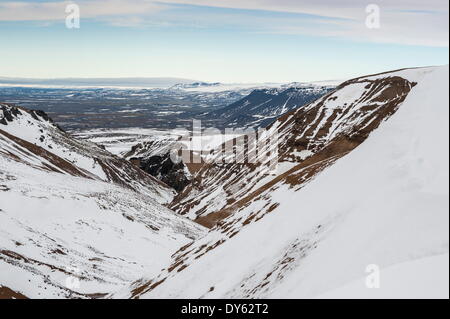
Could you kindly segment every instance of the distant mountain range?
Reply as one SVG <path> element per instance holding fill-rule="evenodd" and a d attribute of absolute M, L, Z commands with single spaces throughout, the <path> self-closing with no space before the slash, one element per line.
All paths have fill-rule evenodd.
<path fill-rule="evenodd" d="M 221 126 L 233 128 L 264 127 L 270 124 L 278 117 L 288 112 L 312 102 L 333 90 L 336 86 L 320 86 L 312 84 L 307 84 L 294 83 L 276 88 L 262 88 L 253 90 L 249 95 L 230 105 L 218 110 L 205 114 L 205 118 L 216 119 L 222 124 Z"/>
<path fill-rule="evenodd" d="M 134 77 L 112 78 L 34 78 L 4 77 L 0 76 L 0 86 L 48 87 L 58 87 L 75 88 L 79 87 L 102 88 L 110 88 L 164 89 L 194 91 L 217 92 L 234 91 L 281 87 L 297 85 L 305 85 L 302 83 L 293 83 L 289 84 L 275 83 L 232 83 L 210 82 L 201 81 L 190 79 L 170 77 Z M 313 82 L 313 84 L 320 86 L 335 86 L 342 81 L 328 81 L 326 82 Z"/>
<path fill-rule="evenodd" d="M 210 83 L 206 82 L 195 82 L 193 83 L 178 83 L 170 88 L 173 89 L 194 89 L 212 87 L 217 87 L 221 85 L 221 83 L 219 82 Z"/>

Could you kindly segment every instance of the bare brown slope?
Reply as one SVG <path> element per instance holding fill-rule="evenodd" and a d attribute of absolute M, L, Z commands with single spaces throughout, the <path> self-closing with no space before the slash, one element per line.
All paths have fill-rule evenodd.
<path fill-rule="evenodd" d="M 0 299 L 6 300 L 7 299 L 28 299 L 27 297 L 20 293 L 12 290 L 10 288 L 2 286 L 0 286 Z"/>

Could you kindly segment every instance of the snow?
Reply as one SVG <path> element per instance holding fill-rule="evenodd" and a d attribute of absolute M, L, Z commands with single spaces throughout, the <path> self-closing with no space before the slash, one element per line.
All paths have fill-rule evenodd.
<path fill-rule="evenodd" d="M 189 92 L 197 92 L 214 93 L 231 91 L 235 91 L 248 90 L 248 91 L 265 89 L 281 89 L 283 90 L 294 87 L 333 87 L 342 82 L 340 81 L 319 81 L 317 82 L 303 82 L 299 83 L 295 82 L 291 83 L 220 83 L 216 85 L 208 86 L 203 86 L 183 88 L 182 89 Z"/>
<path fill-rule="evenodd" d="M 130 287 L 149 280 L 166 276 L 164 283 L 140 297 L 150 298 L 448 298 L 449 263 L 449 122 L 448 66 L 405 70 L 367 77 L 371 79 L 394 76 L 401 76 L 418 83 L 410 92 L 398 111 L 369 136 L 364 143 L 321 173 L 301 189 L 295 188 L 281 180 L 224 221 L 241 230 L 231 237 L 217 227 L 208 232 L 202 227 L 174 213 L 159 203 L 154 193 L 136 192 L 107 182 L 92 162 L 92 145 L 80 142 L 75 146 L 83 147 L 83 151 L 73 152 L 51 124 L 34 120 L 28 113 L 1 129 L 45 148 L 81 167 L 99 178 L 89 179 L 44 170 L 51 163 L 0 135 L 0 283 L 29 297 L 40 298 L 87 297 L 91 294 L 107 293 L 114 297 L 130 297 Z M 214 212 L 227 204 L 226 189 L 218 184 L 212 191 L 197 196 L 201 204 L 192 211 L 204 207 L 206 212 Z M 327 118 L 333 109 L 365 91 L 364 86 L 357 84 L 343 90 L 326 103 Z M 183 261 L 187 267 L 182 271 L 168 271 L 177 250 L 191 241 L 200 254 L 187 254 Z M 368 289 L 365 285 L 368 265 L 374 265 L 380 269 L 380 289 Z M 239 191 L 247 194 L 274 178 L 267 175 L 257 183 Z M 118 137 L 92 134 L 92 138 L 102 142 L 123 143 Z M 75 275 L 79 277 L 80 285 L 71 292 L 66 289 L 67 280 Z M 244 225 L 244 221 L 255 212 L 267 212 L 260 220 Z M 278 174 L 284 173 L 293 167 L 294 163 L 282 162 Z M 312 155 L 311 150 L 293 153 L 302 159 Z M 8 153 L 18 155 L 23 162 L 16 162 Z M 38 139 L 42 128 L 45 133 L 44 143 Z M 166 147 L 164 138 L 159 137 L 159 147 Z M 339 131 L 336 125 L 326 139 Z M 219 139 L 211 138 L 207 144 L 215 144 Z M 94 148 L 96 155 L 103 154 L 101 150 Z M 233 173 L 230 180 L 239 176 Z"/>
<path fill-rule="evenodd" d="M 402 263 L 381 269 L 379 280 L 380 280 L 379 287 L 368 288 L 366 284 L 367 276 L 361 278 L 344 286 L 324 294 L 316 297 L 318 299 L 381 299 L 385 298 L 392 299 L 449 299 L 449 253 L 437 256 L 420 259 L 413 261 Z"/>
<path fill-rule="evenodd" d="M 284 184 L 280 184 L 268 194 L 272 203 L 279 203 L 278 207 L 259 221 L 242 228 L 238 234 L 198 259 L 188 259 L 189 267 L 176 274 L 170 274 L 165 282 L 143 296 L 149 298 L 200 298 L 313 298 L 334 291 L 362 277 L 368 265 L 377 264 L 382 270 L 405 262 L 414 267 L 417 260 L 447 254 L 449 250 L 449 133 L 448 66 L 437 68 L 409 70 L 403 74 L 418 82 L 396 114 L 378 128 L 362 145 L 322 173 L 298 192 Z M 435 287 L 436 278 L 448 279 L 448 259 L 436 258 L 430 267 L 420 267 L 426 273 L 418 279 L 415 291 L 422 290 L 421 296 L 445 298 L 449 294 L 439 286 Z M 241 210 L 232 218 L 236 219 L 262 209 L 265 201 L 259 200 Z M 223 235 L 213 230 L 197 243 L 212 243 Z M 380 297 L 396 297 L 380 290 Z M 224 260 L 235 260 L 240 262 L 224 262 Z"/>
<path fill-rule="evenodd" d="M 106 176 L 102 169 L 93 158 L 72 150 L 59 144 L 54 138 L 58 135 L 61 135 L 52 123 L 48 122 L 35 120 L 28 112 L 22 111 L 22 115 L 17 117 L 7 125 L 1 127 L 1 129 L 16 137 L 42 147 L 48 151 L 60 157 L 65 159 L 88 172 L 92 173 L 104 181 Z"/>
<path fill-rule="evenodd" d="M 117 156 L 123 156 L 131 151 L 132 147 L 140 143 L 151 142 L 167 142 L 161 147 L 161 151 L 154 149 L 151 150 L 152 154 L 159 154 L 164 151 L 168 145 L 174 143 L 181 135 L 180 131 L 176 130 L 170 131 L 164 131 L 152 129 L 130 128 L 125 129 L 104 129 L 73 132 L 73 136 L 85 140 L 104 146 L 106 150 Z"/>
<path fill-rule="evenodd" d="M 422 80 L 425 76 L 438 71 L 449 66 L 436 66 L 434 67 L 411 68 L 395 71 L 389 72 L 382 74 L 375 75 L 363 77 L 361 78 L 366 79 L 373 79 L 391 76 L 398 76 L 413 82 L 418 82 Z"/>
<path fill-rule="evenodd" d="M 68 134 L 60 130 L 53 122 L 45 120 L 45 116 L 37 115 L 33 117 L 31 112 L 22 109 L 20 114 L 16 116 L 6 125 L 2 125 L 0 129 L 8 133 L 25 141 L 40 147 L 77 167 L 84 174 L 99 180 L 118 183 L 123 182 L 138 191 L 145 193 L 150 194 L 161 203 L 167 203 L 171 201 L 176 193 L 173 190 L 157 181 L 152 177 L 145 175 L 138 168 L 103 149 L 96 144 L 85 140 L 79 140 Z M 16 150 L 21 148 L 13 142 L 5 142 L 4 140 L 3 144 L 11 144 Z M 25 149 L 19 157 L 24 158 L 24 154 L 30 154 Z M 111 171 L 115 172 L 117 178 L 111 177 Z M 44 158 L 38 158 L 39 163 Z M 45 166 L 49 164 L 44 159 Z M 97 138 L 102 136 L 94 134 Z M 60 167 L 55 169 L 61 171 Z M 11 108 L 6 105 L 5 108 Z M 11 152 L 14 154 L 15 150 Z"/>
<path fill-rule="evenodd" d="M 239 131 L 230 131 L 236 133 L 225 133 L 204 131 L 191 137 L 191 132 L 179 130 L 164 131 L 149 129 L 130 128 L 131 129 L 92 130 L 73 133 L 77 138 L 84 139 L 97 144 L 104 145 L 107 150 L 112 153 L 119 156 L 123 156 L 130 152 L 133 146 L 143 143 L 153 143 L 144 153 L 138 153 L 139 157 L 148 157 L 156 155 L 164 155 L 169 151 L 177 149 L 182 145 L 184 150 L 190 150 L 198 152 L 203 152 L 202 156 L 207 159 L 210 159 L 209 152 L 216 149 L 226 142 L 244 135 Z M 136 153 L 130 156 L 135 157 Z"/>
<path fill-rule="evenodd" d="M 108 183 L 39 170 L 31 166 L 9 160 L 0 155 L 0 184 L 6 187 L 0 191 L 0 283 L 31 298 L 67 298 L 66 280 L 72 277 L 63 271 L 73 272 L 75 268 L 81 278 L 79 288 L 73 289 L 79 294 L 109 293 L 122 289 L 131 282 L 140 278 L 141 274 L 148 271 L 157 274 L 176 250 L 204 232 L 203 227 L 176 215 L 153 199 Z M 3 251 L 10 251 L 27 258 L 28 262 L 5 257 Z"/>
<path fill-rule="evenodd" d="M 263 83 L 265 84 L 259 83 L 223 83 L 213 86 L 201 86 L 193 88 L 184 88 L 183 90 L 190 92 L 201 92 L 214 93 L 230 91 L 249 90 L 264 88 L 268 88 L 279 87 L 283 85 L 280 83 Z"/>
<path fill-rule="evenodd" d="M 293 155 L 300 158 L 302 160 L 304 160 L 309 157 L 315 154 L 311 151 L 307 150 L 302 150 L 304 151 L 297 152 L 293 152 L 292 155 Z"/>

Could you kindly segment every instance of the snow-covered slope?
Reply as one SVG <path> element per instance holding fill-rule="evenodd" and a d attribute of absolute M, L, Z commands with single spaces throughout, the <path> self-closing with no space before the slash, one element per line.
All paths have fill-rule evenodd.
<path fill-rule="evenodd" d="M 149 156 L 165 153 L 167 148 L 165 145 L 171 141 L 176 141 L 180 135 L 176 133 L 178 131 L 161 131 L 153 129 L 133 128 L 128 128 L 126 129 L 111 129 L 87 130 L 72 132 L 72 135 L 78 139 L 87 140 L 102 146 L 112 154 L 128 159 L 131 157 L 142 156 L 142 154 L 136 152 L 144 148 L 138 144 L 149 142 L 153 142 L 147 149 L 152 153 L 143 155 Z M 158 143 L 157 146 L 153 144 Z"/>
<path fill-rule="evenodd" d="M 149 271 L 156 275 L 176 250 L 201 234 L 203 230 L 198 225 L 177 216 L 151 198 L 112 184 L 79 177 L 74 177 L 54 172 L 43 171 L 22 163 L 18 163 L 0 156 L 0 284 L 31 298 L 99 297 L 122 288 Z M 75 279 L 79 279 L 79 285 L 65 286 Z"/>
<path fill-rule="evenodd" d="M 403 299 L 434 299 L 449 298 L 449 254 L 443 254 L 430 257 L 422 258 L 397 264 L 384 268 L 382 274 L 383 280 L 378 289 L 366 289 L 367 276 L 359 278 L 351 283 L 339 288 L 318 296 L 317 298 L 324 299 L 384 299 L 388 298 Z"/>
<path fill-rule="evenodd" d="M 31 298 L 99 298 L 127 286 L 148 271 L 157 275 L 163 266 L 170 261 L 170 257 L 177 249 L 201 235 L 205 231 L 201 226 L 179 216 L 160 204 L 170 199 L 173 193 L 168 188 L 129 163 L 108 153 L 91 143 L 77 141 L 58 129 L 45 114 L 1 104 L 0 118 L 0 294 L 7 297 L 24 296 Z"/>
<path fill-rule="evenodd" d="M 176 197 L 170 207 L 176 211 L 191 218 L 198 218 L 197 221 L 207 226 L 213 226 L 220 220 L 229 215 L 230 205 L 240 206 L 246 197 L 259 195 L 261 187 L 269 187 L 286 178 L 293 186 L 299 188 L 321 170 L 362 143 L 373 130 L 396 111 L 416 83 L 392 73 L 371 79 L 362 78 L 350 80 L 338 86 L 336 90 L 311 103 L 283 116 L 269 127 L 270 132 L 278 132 L 278 173 L 273 176 L 259 168 L 266 166 L 265 162 L 260 165 L 245 164 L 238 161 L 226 165 L 218 164 L 218 161 L 204 166 L 194 177 L 192 185 Z"/>
<path fill-rule="evenodd" d="M 119 185 L 150 195 L 161 203 L 166 203 L 173 198 L 174 192 L 165 185 L 126 161 L 112 154 L 93 143 L 75 139 L 60 129 L 44 112 L 29 110 L 6 104 L 0 104 L 0 137 L 16 141 L 13 145 L 18 145 L 30 152 L 41 154 L 48 152 L 67 162 L 60 165 L 54 165 L 51 170 L 64 171 L 66 166 L 75 166 L 82 174 L 98 180 L 113 182 Z M 9 155 L 13 157 L 15 151 L 11 150 Z M 18 155 L 21 161 L 25 157 Z"/>
<path fill-rule="evenodd" d="M 311 105 L 301 112 L 294 113 L 277 122 L 288 143 L 282 146 L 282 158 L 291 158 L 292 151 L 311 150 L 313 155 L 287 172 L 280 175 L 235 204 L 226 206 L 228 217 L 221 221 L 204 237 L 180 249 L 160 276 L 147 276 L 116 296 L 151 298 L 159 297 L 222 298 L 248 297 L 255 298 L 312 298 L 334 291 L 364 277 L 368 265 L 376 265 L 381 268 L 380 279 L 381 286 L 395 285 L 397 278 L 384 269 L 393 265 L 449 253 L 449 127 L 448 66 L 442 67 L 404 70 L 351 80 L 340 86 L 337 91 Z M 415 267 L 417 281 L 411 278 L 413 284 L 424 285 L 424 295 L 436 296 L 435 290 L 426 293 L 430 286 L 422 279 L 429 278 L 435 281 L 448 280 L 448 263 L 442 267 Z M 303 122 L 309 122 L 308 127 L 301 126 Z M 448 297 L 448 292 L 437 297 Z"/>

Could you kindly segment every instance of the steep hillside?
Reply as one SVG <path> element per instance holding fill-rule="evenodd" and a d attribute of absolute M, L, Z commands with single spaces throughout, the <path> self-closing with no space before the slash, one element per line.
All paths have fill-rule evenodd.
<path fill-rule="evenodd" d="M 172 198 L 172 192 L 165 186 L 126 161 L 118 158 L 92 144 L 75 140 L 60 130 L 45 114 L 7 105 L 1 105 L 0 123 L 0 297 L 57 298 L 99 298 L 120 289 L 141 277 L 143 272 L 151 271 L 156 275 L 177 249 L 200 236 L 205 231 L 202 227 L 175 214 L 160 204 Z"/>
<path fill-rule="evenodd" d="M 317 99 L 333 89 L 333 85 L 324 85 L 293 83 L 276 87 L 262 87 L 254 89 L 244 98 L 228 106 L 212 112 L 205 113 L 196 118 L 203 121 L 203 130 L 214 126 L 221 128 L 227 127 L 232 128 L 251 128 L 266 127 L 281 115 Z M 177 140 L 170 136 L 162 137 L 154 136 L 150 139 L 135 144 L 128 153 L 121 154 L 128 159 L 139 159 L 140 165 L 143 170 L 167 184 L 179 192 L 183 191 L 190 183 L 191 179 L 188 170 L 192 173 L 196 172 L 200 166 L 189 163 L 171 165 L 168 160 L 169 154 Z M 209 137 L 205 137 L 201 144 L 208 143 Z M 185 89 L 189 87 L 177 86 L 172 89 Z M 204 87 L 200 82 L 197 89 Z M 219 86 L 219 84 L 213 84 L 209 87 Z M 198 152 L 202 150 L 194 150 Z"/>
<path fill-rule="evenodd" d="M 362 143 L 373 130 L 396 111 L 416 83 L 400 77 L 394 73 L 372 78 L 363 78 L 351 80 L 343 83 L 334 91 L 316 101 L 283 116 L 269 127 L 269 131 L 278 135 L 278 162 L 277 172 L 269 174 L 264 168 L 268 163 L 250 164 L 237 161 L 226 165 L 215 162 L 204 166 L 194 177 L 192 184 L 176 197 L 171 205 L 172 209 L 209 227 L 213 226 L 233 211 L 235 207 L 243 204 L 247 197 L 255 197 L 264 189 L 286 178 L 293 185 L 299 188 L 323 169 Z M 236 158 L 242 155 L 236 153 Z"/>
<path fill-rule="evenodd" d="M 75 139 L 63 131 L 43 112 L 30 110 L 6 104 L 0 104 L 0 136 L 14 140 L 29 152 L 39 155 L 49 153 L 56 156 L 61 163 L 53 165 L 52 170 L 67 172 L 67 167 L 75 167 L 77 172 L 71 174 L 87 176 L 94 179 L 114 183 L 151 196 L 162 203 L 166 203 L 173 198 L 174 192 L 168 187 L 156 179 L 131 164 L 127 161 L 115 156 L 93 143 Z M 14 157 L 14 150 L 7 155 Z M 18 156 L 18 161 L 23 160 L 23 156 Z"/>
<path fill-rule="evenodd" d="M 383 268 L 393 265 L 448 253 L 449 197 L 448 184 L 449 176 L 448 67 L 405 70 L 354 79 L 343 84 L 334 92 L 314 103 L 277 121 L 274 125 L 281 133 L 281 158 L 294 163 L 287 172 L 262 180 L 254 187 L 255 175 L 245 166 L 236 169 L 233 178 L 226 179 L 210 167 L 199 173 L 199 183 L 203 180 L 227 181 L 229 187 L 244 176 L 249 176 L 251 186 L 240 192 L 242 185 L 238 183 L 231 194 L 239 201 L 231 204 L 224 190 L 227 184 L 221 184 L 215 194 L 215 201 L 205 196 L 213 191 L 207 182 L 203 201 L 197 201 L 190 208 L 187 202 L 183 206 L 186 212 L 205 214 L 215 202 L 220 202 L 211 210 L 221 214 L 219 223 L 204 237 L 180 249 L 173 257 L 172 261 L 158 277 L 149 276 L 137 282 L 129 289 L 115 296 L 142 298 L 168 297 L 213 298 L 317 297 L 365 277 L 367 266 L 375 264 L 381 268 L 381 285 L 395 286 L 405 282 L 405 278 L 388 275 L 383 277 Z M 448 297 L 448 267 L 414 267 L 418 278 L 438 277 L 436 291 L 444 292 L 441 298 Z M 423 289 L 421 285 L 410 285 L 408 291 L 396 297 L 408 297 Z M 310 156 L 301 161 L 295 154 L 308 150 Z M 203 189 L 195 192 L 201 196 Z"/>

